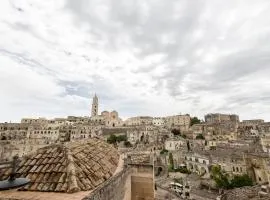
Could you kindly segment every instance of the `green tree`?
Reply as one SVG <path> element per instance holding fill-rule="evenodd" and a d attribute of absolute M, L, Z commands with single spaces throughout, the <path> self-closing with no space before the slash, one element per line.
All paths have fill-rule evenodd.
<path fill-rule="evenodd" d="M 117 141 L 117 136 L 113 134 L 111 135 L 107 138 L 107 142 L 110 144 L 115 144 Z"/>
<path fill-rule="evenodd" d="M 231 188 L 230 183 L 228 178 L 228 174 L 226 174 L 223 170 L 222 172 L 221 167 L 216 165 L 217 166 L 212 166 L 211 171 L 211 175 L 216 184 L 218 188 L 222 188 L 227 189 Z"/>
<path fill-rule="evenodd" d="M 218 188 L 230 189 L 240 187 L 247 186 L 251 186 L 253 185 L 253 181 L 252 180 L 247 174 L 241 175 L 236 175 L 229 179 L 229 175 L 223 171 L 222 171 L 220 166 L 212 166 L 211 171 L 211 175 L 216 184 Z"/>
<path fill-rule="evenodd" d="M 164 149 L 163 148 L 160 152 L 161 155 L 169 153 L 168 152 L 168 150 Z"/>
<path fill-rule="evenodd" d="M 190 118 L 190 126 L 194 125 L 195 124 L 200 124 L 201 123 L 201 119 L 200 121 L 197 117 L 194 117 Z"/>
<path fill-rule="evenodd" d="M 125 135 L 120 135 L 118 136 L 117 137 L 117 142 L 126 141 L 127 141 L 127 136 Z"/>
<path fill-rule="evenodd" d="M 111 144 L 117 144 L 115 143 L 123 141 L 126 142 L 127 140 L 127 136 L 125 135 L 121 135 L 117 136 L 113 134 L 111 135 L 107 138 L 107 142 Z"/>
<path fill-rule="evenodd" d="M 236 187 L 251 186 L 253 185 L 253 182 L 251 178 L 246 174 L 242 175 L 238 175 L 234 176 L 232 180 L 231 181 L 231 187 L 236 188 Z"/>
<path fill-rule="evenodd" d="M 180 130 L 176 129 L 172 129 L 171 132 L 175 135 L 173 136 L 181 135 L 181 134 Z"/>
<path fill-rule="evenodd" d="M 199 139 L 204 140 L 205 139 L 203 135 L 202 134 L 198 134 L 196 137 L 196 139 Z"/>

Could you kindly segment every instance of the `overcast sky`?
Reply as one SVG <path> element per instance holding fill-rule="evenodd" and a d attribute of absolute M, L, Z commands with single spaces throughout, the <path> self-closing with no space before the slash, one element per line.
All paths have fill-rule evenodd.
<path fill-rule="evenodd" d="M 122 118 L 140 115 L 159 116 L 186 113 L 202 118 L 206 113 L 215 112 L 240 114 L 240 119 L 261 118 L 270 120 L 270 0 L 264 0 L 133 0 L 0 0 L 0 121 L 17 121 L 24 117 L 58 117 L 71 115 L 82 116 L 90 115 L 91 99 L 95 92 L 99 97 L 101 110 L 117 110 Z"/>

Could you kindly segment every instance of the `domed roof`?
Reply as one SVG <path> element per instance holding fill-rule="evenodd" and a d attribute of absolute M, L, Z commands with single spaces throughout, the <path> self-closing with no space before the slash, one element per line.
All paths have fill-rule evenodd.
<path fill-rule="evenodd" d="M 31 180 L 30 184 L 29 184 L 20 190 L 55 192 L 66 192 L 71 193 L 79 191 L 85 191 L 94 189 L 96 187 L 112 176 L 118 165 L 119 157 L 117 150 L 110 145 L 98 139 L 92 139 L 82 142 L 75 142 L 64 144 L 52 145 L 39 149 L 36 153 L 24 158 L 21 162 L 17 171 L 17 177 L 25 177 Z M 4 174 L 0 174 L 1 179 L 5 179 L 9 173 L 7 170 Z"/>

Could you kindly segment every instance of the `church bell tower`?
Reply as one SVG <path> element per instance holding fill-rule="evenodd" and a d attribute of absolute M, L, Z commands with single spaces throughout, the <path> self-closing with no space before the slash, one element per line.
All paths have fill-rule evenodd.
<path fill-rule="evenodd" d="M 92 107 L 91 113 L 91 117 L 97 116 L 98 114 L 98 98 L 96 94 L 95 95 L 93 98 Z"/>

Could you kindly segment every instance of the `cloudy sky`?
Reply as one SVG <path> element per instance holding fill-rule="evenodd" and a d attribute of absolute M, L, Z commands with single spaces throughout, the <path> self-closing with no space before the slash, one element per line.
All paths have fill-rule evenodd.
<path fill-rule="evenodd" d="M 158 116 L 189 113 L 201 117 L 210 112 L 235 113 L 240 114 L 240 119 L 259 118 L 270 119 L 270 0 L 264 0 L 129 0 L 0 0 L 0 121 L 17 121 L 23 117 L 37 117 L 42 116 L 50 118 L 70 115 L 85 116 L 90 114 L 91 99 L 95 92 L 99 97 L 101 110 L 117 110 L 123 118 L 139 115 L 147 115 Z"/>

